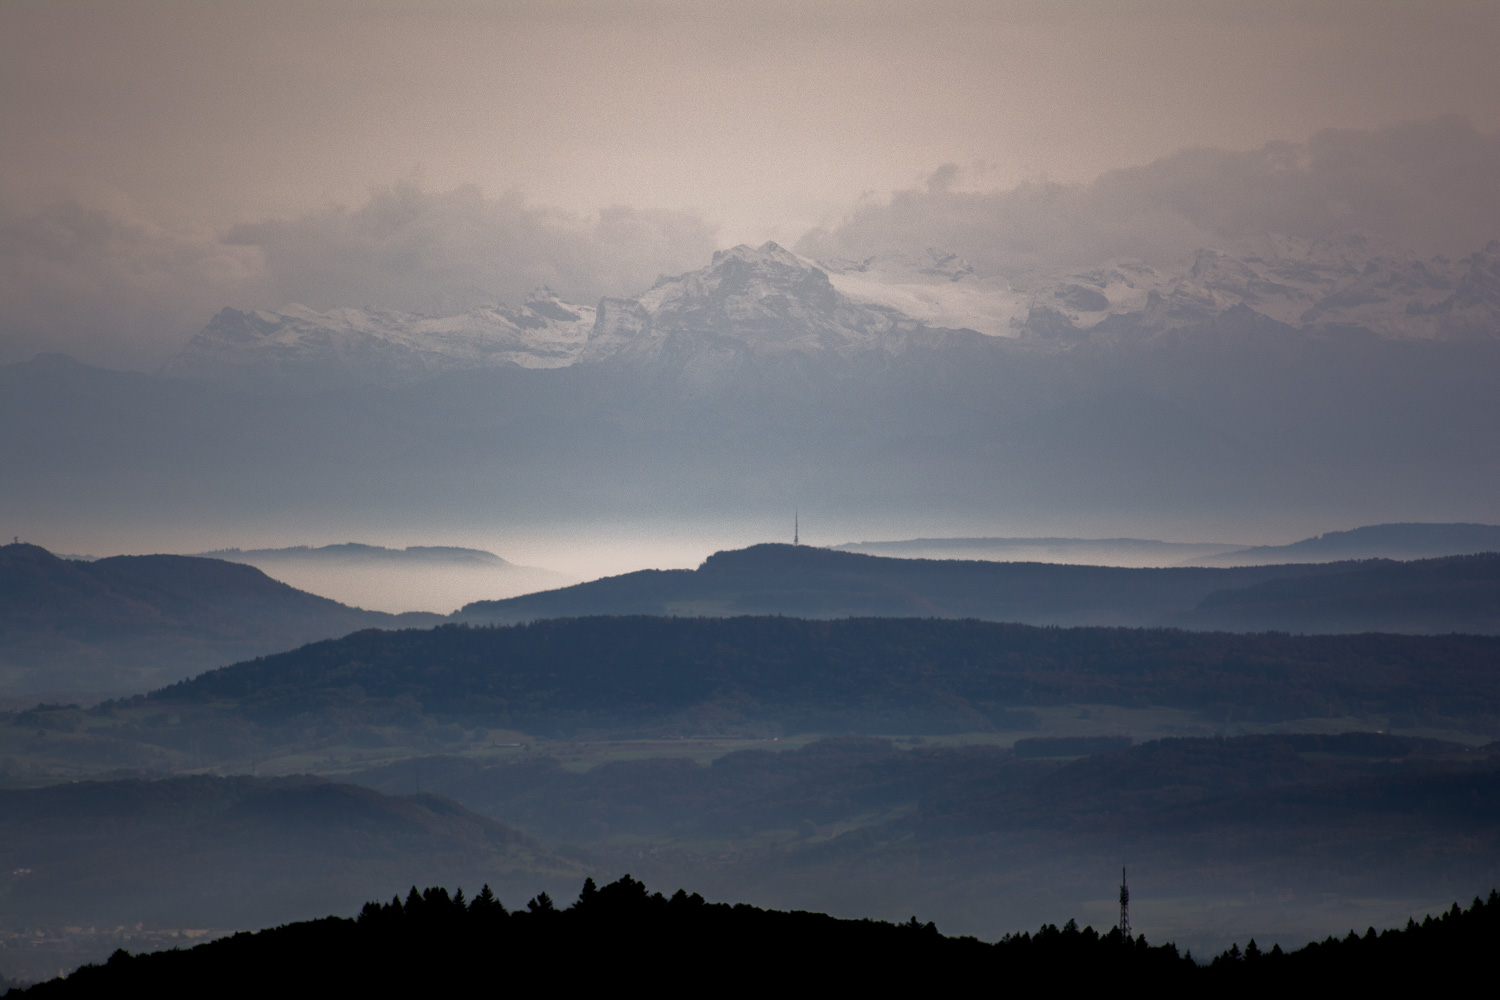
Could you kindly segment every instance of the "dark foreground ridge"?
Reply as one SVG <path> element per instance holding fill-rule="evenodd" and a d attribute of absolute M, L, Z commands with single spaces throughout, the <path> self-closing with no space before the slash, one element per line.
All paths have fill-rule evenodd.
<path fill-rule="evenodd" d="M 612 989 L 650 980 L 684 992 L 741 995 L 753 989 L 782 992 L 855 987 L 952 989 L 965 982 L 1022 985 L 1049 976 L 1076 986 L 1132 981 L 1162 992 L 1258 990 L 1295 984 L 1300 988 L 1411 985 L 1479 976 L 1487 969 L 1500 920 L 1500 893 L 1404 928 L 1315 942 L 1290 953 L 1237 945 L 1202 966 L 1170 944 L 1151 947 L 1143 937 L 1052 924 L 989 944 L 972 937 L 944 937 L 932 923 L 837 919 L 823 914 L 709 903 L 680 889 L 669 899 L 627 875 L 600 889 L 589 879 L 575 904 L 560 911 L 544 893 L 510 913 L 487 887 L 471 902 L 440 887 L 365 906 L 357 920 L 330 917 L 222 939 L 195 947 L 135 956 L 118 950 L 105 965 L 86 965 L 67 978 L 39 984 L 26 992 L 36 996 L 175 994 L 211 987 L 216 994 L 260 995 L 274 991 L 373 991 L 380 996 L 408 990 L 538 987 Z"/>

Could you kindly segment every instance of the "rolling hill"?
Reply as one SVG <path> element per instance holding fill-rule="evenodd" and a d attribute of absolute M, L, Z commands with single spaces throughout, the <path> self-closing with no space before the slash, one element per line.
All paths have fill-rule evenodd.
<path fill-rule="evenodd" d="M 471 623 L 513 623 L 546 618 L 595 615 L 792 615 L 811 618 L 864 616 L 962 618 L 1061 626 L 1166 626 L 1234 631 L 1278 630 L 1317 633 L 1376 631 L 1415 633 L 1464 632 L 1492 634 L 1500 630 L 1500 555 L 1493 554 L 1398 563 L 1378 560 L 1214 568 L 1138 568 L 966 560 L 906 559 L 800 546 L 766 544 L 714 554 L 695 570 L 642 571 L 500 601 L 475 602 L 459 610 L 454 619 Z"/>
<path fill-rule="evenodd" d="M 1347 571 L 1312 578 L 1284 577 L 1209 595 L 1193 611 L 1178 618 L 1183 627 L 1254 631 L 1272 629 L 1309 633 L 1348 633 L 1377 631 L 1397 633 L 1500 633 L 1500 554 L 1488 553 L 1401 562 L 1374 561 L 1362 564 L 1341 564 Z"/>
<path fill-rule="evenodd" d="M 988 729 L 1016 707 L 1083 703 L 1177 707 L 1224 719 L 1276 720 L 1381 713 L 1408 719 L 1466 718 L 1489 721 L 1500 714 L 1500 681 L 1491 668 L 1500 647 L 1500 636 L 1304 636 L 1094 628 L 1057 629 L 983 622 L 906 618 L 812 621 L 783 617 L 685 618 L 601 617 L 551 620 L 506 627 L 362 632 L 203 674 L 115 707 L 180 714 L 181 721 L 163 729 L 130 729 L 136 739 L 182 742 L 189 734 L 203 741 L 204 753 L 228 754 L 252 733 L 287 740 L 310 729 L 420 724 L 422 718 L 550 735 L 586 732 L 961 732 Z"/>
<path fill-rule="evenodd" d="M 1240 569 L 1151 569 L 959 560 L 900 559 L 802 546 L 764 544 L 713 554 L 695 570 L 646 570 L 507 600 L 479 602 L 463 607 L 454 618 L 471 623 L 509 623 L 555 617 L 609 614 L 703 615 L 778 614 L 814 618 L 861 616 L 906 616 L 979 619 L 1045 625 L 1165 625 L 1215 591 L 1238 588 L 1280 577 L 1337 572 L 1325 566 L 1255 567 Z"/>
<path fill-rule="evenodd" d="M 228 663 L 367 628 L 429 625 L 441 620 L 437 615 L 391 615 L 349 607 L 277 582 L 254 567 L 220 560 L 168 555 L 120 556 L 88 562 L 63 560 L 35 545 L 14 544 L 0 547 L 0 695 L 82 697 L 133 693 Z"/>
<path fill-rule="evenodd" d="M 415 613 L 395 615 L 352 608 L 281 584 L 250 565 L 177 555 L 117 557 L 90 562 L 62 560 L 36 546 L 0 547 L 0 694 L 22 700 L 49 694 L 70 700 L 133 694 L 219 666 L 366 629 L 421 628 L 445 622 L 488 625 L 604 615 L 707 617 L 778 615 L 822 620 L 863 617 L 965 619 L 1047 626 L 1170 627 L 1231 631 L 1446 633 L 1500 633 L 1500 555 L 1489 554 L 1400 563 L 1380 561 L 1218 568 L 1153 569 L 951 560 L 899 559 L 799 546 L 767 545 L 716 553 L 695 570 L 642 571 L 504 600 L 471 603 L 452 616 Z M 430 641 L 440 648 L 447 639 L 393 638 L 391 648 Z"/>
<path fill-rule="evenodd" d="M 1500 551 L 1500 526 L 1468 523 L 1395 523 L 1364 526 L 1344 531 L 1333 531 L 1285 545 L 1247 547 L 1194 557 L 1191 564 L 1207 566 L 1243 566 L 1282 563 L 1319 562 L 1377 558 L 1407 560 Z"/>

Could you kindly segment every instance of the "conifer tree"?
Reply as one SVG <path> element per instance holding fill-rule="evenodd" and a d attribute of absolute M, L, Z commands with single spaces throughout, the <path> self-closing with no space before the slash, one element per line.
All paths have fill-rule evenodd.
<path fill-rule="evenodd" d="M 469 905 L 470 912 L 487 913 L 497 910 L 503 914 L 505 909 L 486 882 L 481 891 Z"/>

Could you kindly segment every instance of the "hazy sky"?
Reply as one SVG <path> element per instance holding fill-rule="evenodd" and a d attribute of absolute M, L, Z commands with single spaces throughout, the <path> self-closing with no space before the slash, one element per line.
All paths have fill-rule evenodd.
<path fill-rule="evenodd" d="M 1500 4 L 1488 3 L 591 3 L 4 3 L 0 5 L 0 281 L 1 362 L 49 344 L 105 362 L 143 365 L 179 344 L 221 305 L 260 306 L 360 292 L 360 282 L 297 283 L 310 256 L 339 254 L 344 232 L 368 241 L 414 217 L 445 232 L 489 219 L 491 229 L 458 239 L 454 253 L 544 264 L 501 264 L 468 280 L 503 298 L 540 279 L 562 284 L 581 297 L 651 279 L 656 270 L 694 266 L 712 246 L 774 238 L 789 243 L 897 190 L 919 188 L 940 164 L 958 163 L 961 187 L 995 191 L 1040 178 L 1076 183 L 1196 145 L 1249 151 L 1270 140 L 1305 141 L 1321 128 L 1372 129 L 1442 115 L 1462 115 L 1486 136 L 1500 129 Z"/>

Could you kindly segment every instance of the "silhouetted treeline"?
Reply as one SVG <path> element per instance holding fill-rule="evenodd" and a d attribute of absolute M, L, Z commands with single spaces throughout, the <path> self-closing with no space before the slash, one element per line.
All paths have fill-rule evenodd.
<path fill-rule="evenodd" d="M 707 717 L 717 726 L 773 721 L 785 731 L 939 732 L 985 730 L 1019 706 L 1088 703 L 1187 708 L 1225 719 L 1272 720 L 1384 712 L 1397 724 L 1444 717 L 1484 720 L 1500 715 L 1500 637 L 1448 636 L 1231 634 L 1107 628 L 1043 628 L 982 622 L 919 619 L 649 618 L 553 619 L 520 626 L 361 633 L 210 672 L 148 696 L 164 708 L 235 700 L 244 719 L 272 727 L 303 717 L 399 724 L 427 716 L 546 734 L 640 726 L 690 732 Z M 216 710 L 216 726 L 222 733 L 227 718 Z"/>
<path fill-rule="evenodd" d="M 192 948 L 134 956 L 120 950 L 107 962 L 31 988 L 27 995 L 172 995 L 190 990 L 236 995 L 329 990 L 341 995 L 461 989 L 500 993 L 523 989 L 635 991 L 641 989 L 710 995 L 772 990 L 782 993 L 859 989 L 942 991 L 995 983 L 1098 988 L 1129 983 L 1157 993 L 1315 987 L 1368 988 L 1459 982 L 1488 970 L 1500 921 L 1500 894 L 1405 928 L 1313 943 L 1290 953 L 1237 945 L 1202 966 L 1170 944 L 1152 947 L 1144 937 L 1126 938 L 1115 927 L 1103 934 L 1070 921 L 986 943 L 971 937 L 948 937 L 915 917 L 903 924 L 713 903 L 679 889 L 670 899 L 627 875 L 601 888 L 588 879 L 576 903 L 561 910 L 543 893 L 511 912 L 486 887 L 471 901 L 437 887 L 365 906 L 357 919 L 329 918 L 229 937 Z"/>
<path fill-rule="evenodd" d="M 1420 924 L 1411 918 L 1404 929 L 1387 929 L 1378 933 L 1370 926 L 1362 936 L 1351 929 L 1344 938 L 1331 937 L 1287 953 L 1277 946 L 1263 952 L 1252 938 L 1242 952 L 1237 943 L 1214 959 L 1205 969 L 1210 979 L 1222 984 L 1240 984 L 1253 988 L 1295 983 L 1307 988 L 1346 989 L 1354 984 L 1388 993 L 1395 986 L 1420 987 L 1427 991 L 1456 988 L 1465 981 L 1481 991 L 1483 981 L 1493 982 L 1494 948 L 1500 937 L 1500 893 L 1492 889 L 1486 901 L 1476 897 L 1466 911 L 1456 903 L 1439 917 L 1427 916 Z"/>

